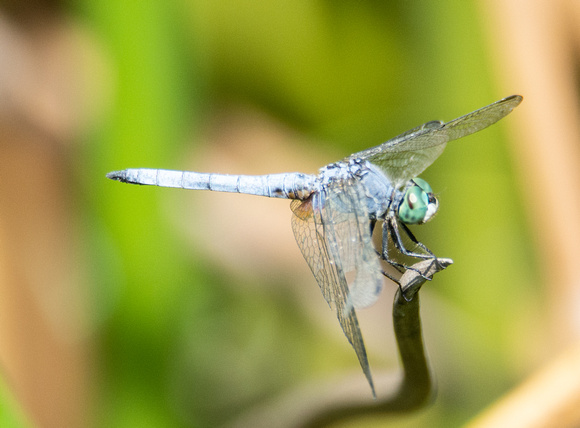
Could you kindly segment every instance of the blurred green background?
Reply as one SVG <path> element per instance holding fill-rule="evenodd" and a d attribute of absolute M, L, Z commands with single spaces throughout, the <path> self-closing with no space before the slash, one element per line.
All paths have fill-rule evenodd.
<path fill-rule="evenodd" d="M 79 79 L 72 79 L 83 119 L 58 150 L 63 177 L 59 182 L 65 200 L 72 252 L 64 260 L 78 275 L 76 285 L 83 290 L 82 316 L 60 312 L 66 323 L 80 324 L 74 347 L 82 349 L 81 383 L 67 392 L 85 397 L 70 419 L 86 426 L 129 427 L 202 427 L 226 425 L 250 410 L 299 385 L 359 371 L 358 363 L 292 239 L 288 202 L 123 185 L 105 179 L 105 172 L 130 167 L 153 167 L 227 173 L 316 172 L 318 167 L 379 143 L 428 120 L 450 120 L 510 94 L 498 90 L 499 71 L 484 33 L 481 13 L 475 1 L 279 1 L 168 1 L 124 2 L 75 0 L 64 3 L 42 2 L 29 7 L 6 4 L 7 22 L 28 31 L 49 22 L 69 33 Z M 505 130 L 512 115 L 496 126 L 448 146 L 441 158 L 423 174 L 440 197 L 441 211 L 431 224 L 414 228 L 416 235 L 440 257 L 452 257 L 456 263 L 424 287 L 422 305 L 426 344 L 438 385 L 437 401 L 423 411 L 394 417 L 351 420 L 339 426 L 448 427 L 465 423 L 524 377 L 537 362 L 538 343 L 528 343 L 538 325 L 542 289 L 519 183 L 514 174 Z M 378 305 L 360 314 L 373 372 L 399 370 L 390 317 L 394 284 L 388 284 Z M 59 426 L 50 419 L 29 395 L 23 405 L 33 426 Z"/>

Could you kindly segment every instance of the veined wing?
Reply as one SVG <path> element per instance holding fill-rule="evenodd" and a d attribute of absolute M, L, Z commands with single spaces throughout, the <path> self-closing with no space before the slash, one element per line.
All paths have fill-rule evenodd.
<path fill-rule="evenodd" d="M 366 351 L 354 307 L 367 306 L 375 302 L 382 287 L 382 279 L 379 262 L 371 241 L 368 215 L 365 204 L 361 200 L 363 193 L 359 182 L 353 178 L 345 181 L 335 180 L 305 201 L 294 200 L 291 205 L 293 213 L 292 226 L 298 245 L 313 273 L 326 301 L 334 305 L 339 322 L 347 338 L 353 347 L 374 394 L 374 387 L 369 367 Z M 345 273 L 355 270 L 355 279 L 349 291 Z"/>
<path fill-rule="evenodd" d="M 328 231 L 332 233 L 336 242 L 332 244 L 338 248 L 337 255 L 340 260 L 344 273 L 355 271 L 354 279 L 350 285 L 347 301 L 343 311 L 346 315 L 352 308 L 360 309 L 370 306 L 376 302 L 383 286 L 383 277 L 379 260 L 372 242 L 369 217 L 365 198 L 365 189 L 359 180 L 352 178 L 346 181 L 340 181 L 329 186 L 325 193 L 326 201 L 326 209 L 322 211 L 322 217 L 325 224 L 329 224 Z"/>
<path fill-rule="evenodd" d="M 493 124 L 503 118 L 519 105 L 523 98 L 518 95 L 513 95 L 446 123 L 439 121 L 432 121 L 404 133 L 378 146 L 353 154 L 348 159 L 359 159 L 367 160 L 381 168 L 395 187 L 399 187 L 418 175 L 434 162 L 444 149 L 447 142 L 475 133 Z"/>

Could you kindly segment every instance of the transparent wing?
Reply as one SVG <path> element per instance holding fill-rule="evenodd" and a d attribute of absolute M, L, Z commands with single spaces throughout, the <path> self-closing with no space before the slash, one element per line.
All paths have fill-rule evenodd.
<path fill-rule="evenodd" d="M 352 308 L 365 308 L 375 303 L 383 287 L 383 277 L 379 259 L 372 243 L 369 216 L 364 198 L 365 190 L 359 180 L 351 179 L 346 182 L 339 182 L 328 187 L 326 194 L 326 207 L 322 213 L 323 221 L 330 226 L 327 227 L 328 232 L 334 235 L 335 245 L 338 250 L 337 254 L 344 272 L 355 272 L 354 279 L 349 288 L 349 292 L 346 304 L 343 310 L 346 315 Z"/>
<path fill-rule="evenodd" d="M 336 181 L 313 195 L 305 201 L 294 200 L 291 205 L 293 213 L 292 226 L 295 237 L 304 257 L 311 269 L 326 301 L 335 307 L 338 320 L 347 338 L 355 350 L 364 373 L 375 393 L 365 348 L 354 307 L 367 306 L 375 302 L 382 287 L 382 276 L 378 259 L 371 242 L 368 213 L 361 199 L 363 193 L 359 182 L 353 179 L 346 182 Z M 350 290 L 344 273 L 355 270 L 355 278 Z"/>
<path fill-rule="evenodd" d="M 447 142 L 475 133 L 493 124 L 503 118 L 519 105 L 523 98 L 518 95 L 513 95 L 446 123 L 438 121 L 432 121 L 404 133 L 378 146 L 353 154 L 348 159 L 354 159 L 358 158 L 367 160 L 379 167 L 396 187 L 400 187 L 410 179 L 418 175 L 434 162 L 443 151 Z"/>

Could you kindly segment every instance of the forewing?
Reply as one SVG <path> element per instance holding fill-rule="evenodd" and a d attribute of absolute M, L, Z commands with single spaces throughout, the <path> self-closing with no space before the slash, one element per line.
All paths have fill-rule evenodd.
<path fill-rule="evenodd" d="M 379 259 L 372 243 L 369 215 L 365 199 L 365 190 L 360 181 L 354 178 L 329 185 L 326 203 L 326 209 L 323 213 L 323 220 L 333 227 L 331 231 L 335 237 L 339 251 L 338 253 L 344 272 L 355 271 L 355 277 L 349 288 L 349 292 L 346 305 L 342 310 L 346 313 L 353 308 L 362 308 L 367 307 L 375 303 L 383 287 L 383 277 Z"/>
<path fill-rule="evenodd" d="M 425 170 L 443 151 L 447 142 L 466 136 L 481 130 L 495 123 L 507 115 L 522 101 L 522 97 L 518 95 L 513 95 L 446 123 L 435 121 L 427 123 L 404 133 L 378 146 L 353 154 L 349 158 L 358 158 L 367 160 L 376 165 L 382 170 L 396 187 L 400 187 L 410 179 L 415 177 Z"/>
<path fill-rule="evenodd" d="M 360 226 L 356 217 L 359 212 L 353 212 L 350 198 L 338 198 L 346 188 L 348 194 L 353 194 L 356 190 L 349 190 L 345 183 L 337 182 L 312 195 L 307 201 L 292 201 L 291 208 L 293 212 L 292 226 L 295 237 L 305 259 L 310 267 L 326 301 L 334 306 L 338 320 L 347 338 L 353 347 L 374 394 L 374 388 L 367 357 L 366 351 L 355 311 L 347 308 L 349 304 L 349 289 L 345 275 L 346 269 L 356 269 L 357 273 L 366 266 L 359 261 L 364 258 L 360 250 L 363 244 L 357 242 L 359 231 L 364 229 L 369 237 L 368 242 L 371 246 L 368 216 L 365 218 L 366 228 Z M 352 255 L 358 252 L 359 259 Z"/>

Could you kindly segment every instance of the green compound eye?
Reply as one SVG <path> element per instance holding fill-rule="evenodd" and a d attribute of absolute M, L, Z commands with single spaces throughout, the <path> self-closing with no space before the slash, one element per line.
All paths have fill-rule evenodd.
<path fill-rule="evenodd" d="M 398 209 L 398 217 L 403 223 L 410 224 L 419 224 L 427 222 L 436 213 L 438 206 L 438 202 L 433 194 L 430 186 L 426 181 L 419 178 L 412 179 L 414 185 L 408 188 Z"/>
<path fill-rule="evenodd" d="M 398 214 L 400 220 L 405 223 L 410 224 L 414 224 L 422 222 L 427 212 L 428 204 L 428 196 L 419 186 L 410 187 L 405 194 L 402 202 L 399 207 Z"/>
<path fill-rule="evenodd" d="M 417 186 L 418 186 L 426 193 L 433 193 L 432 190 L 432 189 L 428 183 L 424 180 L 420 178 L 417 177 L 412 180 Z"/>

